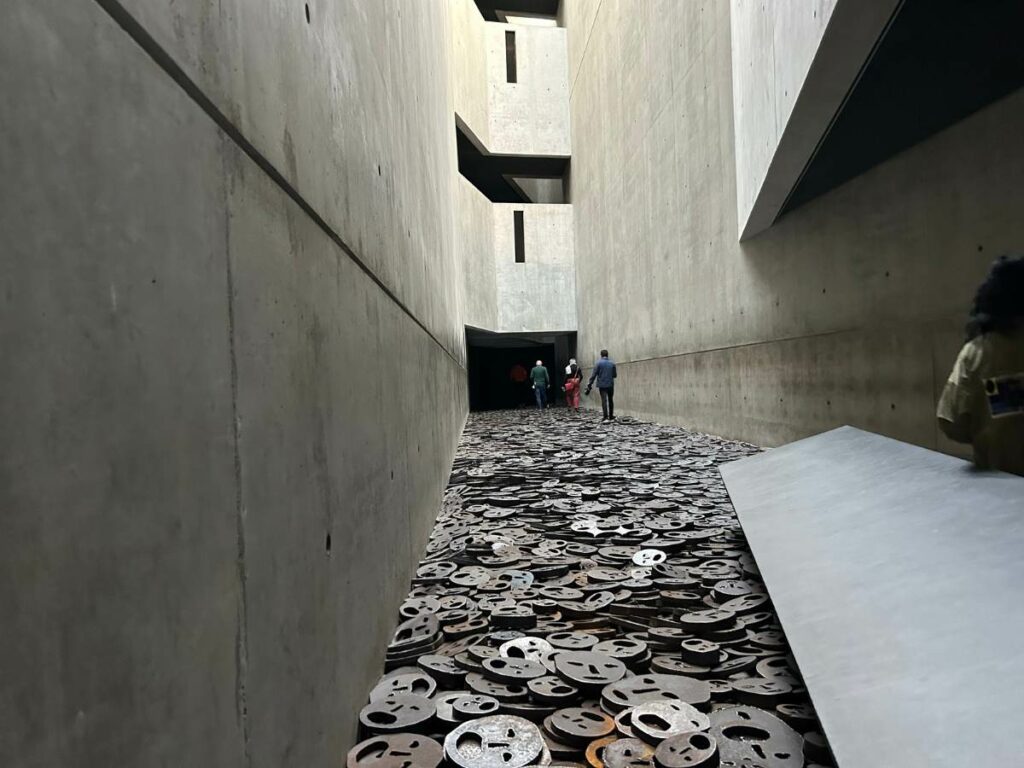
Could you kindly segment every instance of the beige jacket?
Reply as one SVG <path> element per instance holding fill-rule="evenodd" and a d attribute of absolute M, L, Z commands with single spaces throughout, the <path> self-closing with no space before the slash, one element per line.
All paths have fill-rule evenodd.
<path fill-rule="evenodd" d="M 1024 475 L 1024 329 L 1010 335 L 995 333 L 984 334 L 970 341 L 962 348 L 940 398 L 937 413 L 940 428 L 951 439 L 973 445 L 975 462 L 980 468 L 993 469 Z"/>

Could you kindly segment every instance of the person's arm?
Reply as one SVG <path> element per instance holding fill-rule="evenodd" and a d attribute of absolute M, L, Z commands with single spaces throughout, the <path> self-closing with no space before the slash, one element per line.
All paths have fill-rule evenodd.
<path fill-rule="evenodd" d="M 936 415 L 939 428 L 949 439 L 961 443 L 971 443 L 973 435 L 972 396 L 974 389 L 974 366 L 972 362 L 972 345 L 968 344 L 961 351 L 940 397 Z"/>
<path fill-rule="evenodd" d="M 589 379 L 586 391 L 588 395 L 591 390 L 598 373 L 598 368 L 596 365 L 592 371 L 590 379 Z"/>
<path fill-rule="evenodd" d="M 612 367 L 613 375 L 613 379 L 617 378 L 617 368 L 615 364 L 613 362 Z"/>

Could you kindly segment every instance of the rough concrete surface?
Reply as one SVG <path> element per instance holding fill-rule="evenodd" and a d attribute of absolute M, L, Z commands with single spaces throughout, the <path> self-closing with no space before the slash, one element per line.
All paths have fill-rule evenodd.
<path fill-rule="evenodd" d="M 591 4 L 567 0 L 571 60 L 581 56 L 571 100 L 573 136 L 572 201 L 575 221 L 581 359 L 589 359 L 606 346 L 620 365 L 616 401 L 623 412 L 772 446 L 847 422 L 929 447 L 954 448 L 939 437 L 933 419 L 937 393 L 959 349 L 962 325 L 974 290 L 993 258 L 1024 243 L 1024 158 L 1017 133 L 1024 115 L 1024 93 L 1006 98 L 790 214 L 765 233 L 743 244 L 737 242 L 730 10 L 728 0 L 649 3 L 602 1 L 585 42 L 572 20 L 589 18 Z M 844 340 L 838 348 L 825 335 Z"/>
<path fill-rule="evenodd" d="M 15 767 L 335 765 L 351 740 L 358 703 L 380 662 L 398 602 L 433 521 L 467 407 L 452 195 L 456 176 L 447 48 L 447 20 L 419 5 L 377 10 L 377 4 L 312 5 L 308 26 L 300 2 L 288 14 L 272 3 L 136 3 L 141 32 L 110 3 L 12 0 L 0 13 L 0 181 L 4 190 L 0 346 L 6 369 L 0 388 L 0 504 L 6 525 L 0 547 L 0 764 Z M 175 60 L 199 87 L 187 91 L 171 77 Z M 219 109 L 237 135 L 220 130 L 211 109 Z"/>

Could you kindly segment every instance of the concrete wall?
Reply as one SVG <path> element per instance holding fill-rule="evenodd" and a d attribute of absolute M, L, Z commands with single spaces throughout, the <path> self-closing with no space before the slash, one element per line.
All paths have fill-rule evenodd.
<path fill-rule="evenodd" d="M 524 25 L 485 23 L 489 95 L 490 141 L 488 148 L 493 154 L 567 156 L 571 154 L 571 138 L 569 126 L 567 36 L 565 28 L 548 28 Z M 509 30 L 516 35 L 517 83 L 506 82 L 506 55 L 505 34 Z"/>
<path fill-rule="evenodd" d="M 467 406 L 453 203 L 456 182 L 447 16 L 434 4 L 338 3 L 283 6 L 269 0 L 176 3 L 10 0 L 0 14 L 0 180 L 1 185 L 0 350 L 6 369 L 0 385 L 0 503 L 6 527 L 0 545 L 0 765 L 13 766 L 337 766 L 354 735 L 355 714 L 377 672 L 397 608 L 433 520 Z"/>
<path fill-rule="evenodd" d="M 573 214 L 571 205 L 513 204 L 493 204 L 465 179 L 460 177 L 458 203 L 458 248 L 463 266 L 463 314 L 467 325 L 494 332 L 561 331 L 577 329 Z M 525 263 L 515 263 L 514 211 L 523 211 Z"/>
<path fill-rule="evenodd" d="M 497 330 L 501 332 L 551 331 L 567 331 L 577 329 L 576 307 L 573 211 L 570 205 L 529 205 L 497 204 L 493 206 L 494 260 L 497 285 L 496 296 L 498 320 Z M 524 263 L 515 263 L 514 214 L 518 210 L 524 211 Z"/>
<path fill-rule="evenodd" d="M 742 238 L 750 237 L 768 228 L 775 220 L 833 120 L 901 0 L 731 0 L 732 63 L 738 220 Z"/>
<path fill-rule="evenodd" d="M 451 0 L 454 88 L 456 114 L 488 153 L 494 154 L 568 157 L 571 153 L 568 102 L 569 91 L 566 29 L 560 28 L 486 22 L 472 0 Z M 517 83 L 507 83 L 505 33 L 514 31 L 516 39 Z"/>
<path fill-rule="evenodd" d="M 1024 158 L 1017 135 L 1024 113 L 1024 92 L 1009 97 L 795 211 L 765 233 L 742 245 L 737 240 L 730 6 L 728 0 L 696 0 L 684 3 L 605 0 L 595 14 L 584 0 L 566 0 L 571 50 L 580 54 L 572 95 L 573 157 L 572 198 L 575 219 L 581 359 L 607 346 L 619 363 L 618 405 L 625 412 L 772 446 L 847 423 L 927 446 L 949 449 L 933 425 L 936 396 L 960 345 L 962 324 L 974 289 L 993 257 L 1024 242 Z M 576 28 L 574 19 L 591 20 L 590 27 Z"/>
<path fill-rule="evenodd" d="M 460 176 L 458 182 L 457 215 L 458 246 L 460 262 L 463 266 L 463 313 L 466 324 L 481 329 L 495 330 L 499 327 L 497 296 L 497 284 L 494 235 L 494 204 L 488 199 L 467 180 Z"/>
<path fill-rule="evenodd" d="M 488 49 L 485 32 L 487 24 L 473 0 L 449 0 L 451 26 L 452 60 L 451 76 L 454 99 L 454 109 L 457 117 L 485 148 L 491 146 Z"/>

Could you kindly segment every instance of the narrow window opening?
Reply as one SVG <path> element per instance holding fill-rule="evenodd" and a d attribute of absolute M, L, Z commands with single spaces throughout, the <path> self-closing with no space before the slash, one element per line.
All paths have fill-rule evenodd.
<path fill-rule="evenodd" d="M 514 31 L 505 31 L 506 60 L 506 74 L 508 83 L 517 83 L 516 43 Z"/>
<path fill-rule="evenodd" d="M 515 259 L 515 263 L 525 263 L 524 223 L 523 211 L 514 211 L 514 218 Z"/>

